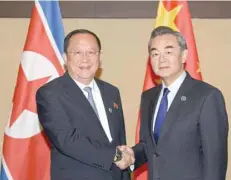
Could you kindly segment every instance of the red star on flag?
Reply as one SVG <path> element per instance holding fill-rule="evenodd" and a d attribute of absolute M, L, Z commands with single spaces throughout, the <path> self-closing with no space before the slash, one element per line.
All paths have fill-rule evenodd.
<path fill-rule="evenodd" d="M 35 80 L 29 81 L 28 80 L 25 74 L 21 65 L 20 65 L 19 69 L 19 73 L 17 82 L 14 95 L 13 102 L 13 106 L 12 113 L 10 121 L 10 126 L 14 123 L 23 111 L 26 110 L 30 111 L 34 113 L 37 113 L 35 98 L 36 92 L 41 86 L 47 82 L 50 77 L 51 76 L 40 78 Z"/>

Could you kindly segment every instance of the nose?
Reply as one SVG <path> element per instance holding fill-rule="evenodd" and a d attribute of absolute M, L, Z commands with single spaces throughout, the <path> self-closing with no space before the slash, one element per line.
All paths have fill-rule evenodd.
<path fill-rule="evenodd" d="M 160 57 L 160 62 L 165 62 L 167 59 L 166 55 L 164 54 L 163 53 Z"/>
<path fill-rule="evenodd" d="M 83 58 L 83 62 L 87 62 L 89 60 L 89 56 L 88 52 L 83 52 L 82 56 Z"/>

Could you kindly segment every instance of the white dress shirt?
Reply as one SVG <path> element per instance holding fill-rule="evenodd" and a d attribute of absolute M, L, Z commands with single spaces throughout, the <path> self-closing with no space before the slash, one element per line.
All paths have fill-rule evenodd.
<path fill-rule="evenodd" d="M 97 84 L 94 79 L 91 81 L 89 85 L 85 85 L 79 82 L 74 79 L 73 79 L 76 83 L 78 86 L 82 91 L 86 98 L 88 97 L 88 93 L 83 89 L 86 87 L 91 87 L 93 96 L 94 102 L 96 106 L 97 112 L 98 110 L 99 119 L 104 130 L 107 136 L 109 141 L 111 142 L 112 141 L 112 137 L 111 134 L 107 117 L 104 105 L 101 94 L 100 90 Z"/>
<path fill-rule="evenodd" d="M 167 87 L 169 90 L 170 91 L 167 96 L 168 102 L 168 109 L 166 110 L 169 110 L 169 108 L 171 105 L 181 85 L 186 77 L 186 73 L 185 71 L 168 87 Z M 162 89 L 159 96 L 155 110 L 154 116 L 153 119 L 153 133 L 154 131 L 155 123 L 157 114 L 160 104 L 161 98 L 162 100 L 163 92 L 164 88 L 166 88 L 166 86 L 163 81 L 162 84 Z"/>

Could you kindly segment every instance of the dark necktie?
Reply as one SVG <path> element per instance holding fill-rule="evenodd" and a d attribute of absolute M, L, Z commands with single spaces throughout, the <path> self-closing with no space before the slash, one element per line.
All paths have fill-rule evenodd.
<path fill-rule="evenodd" d="M 160 134 L 160 130 L 166 116 L 168 107 L 168 101 L 167 96 L 170 91 L 169 92 L 168 88 L 165 88 L 164 91 L 160 104 L 157 114 L 155 123 L 154 132 L 154 138 L 157 144 L 158 140 Z"/>
<path fill-rule="evenodd" d="M 88 93 L 88 97 L 87 98 L 93 109 L 98 117 L 99 118 L 98 112 L 94 101 L 91 87 L 85 87 L 84 90 Z"/>

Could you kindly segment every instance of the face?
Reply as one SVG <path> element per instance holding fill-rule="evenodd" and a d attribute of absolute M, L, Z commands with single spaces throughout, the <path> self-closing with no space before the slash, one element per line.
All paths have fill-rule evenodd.
<path fill-rule="evenodd" d="M 100 51 L 96 40 L 94 36 L 90 34 L 77 34 L 73 36 L 72 36 L 69 42 L 68 49 L 67 47 L 67 52 L 64 56 L 65 63 L 69 74 L 76 80 L 81 83 L 88 85 L 93 79 L 99 66 L 100 60 Z"/>
<path fill-rule="evenodd" d="M 156 75 L 160 76 L 167 86 L 174 82 L 181 74 L 184 70 L 184 64 L 186 60 L 187 54 L 187 50 L 182 51 L 175 36 L 170 34 L 168 34 L 164 35 L 158 36 L 151 40 L 150 45 L 150 55 L 152 68 Z"/>

